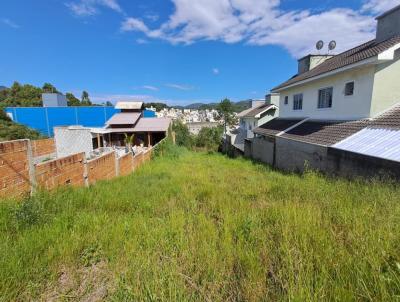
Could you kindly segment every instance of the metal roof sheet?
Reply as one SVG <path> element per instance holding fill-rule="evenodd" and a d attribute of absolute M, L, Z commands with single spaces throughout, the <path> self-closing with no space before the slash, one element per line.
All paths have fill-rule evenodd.
<path fill-rule="evenodd" d="M 115 107 L 117 109 L 129 109 L 138 110 L 142 108 L 143 106 L 143 102 L 118 102 Z"/>
<path fill-rule="evenodd" d="M 140 117 L 142 115 L 139 113 L 134 112 L 132 113 L 126 113 L 122 112 L 124 113 L 118 113 L 113 115 L 106 123 L 108 125 L 134 125 Z"/>
<path fill-rule="evenodd" d="M 376 157 L 400 162 L 400 130 L 385 128 L 375 128 L 367 127 L 338 143 L 332 146 L 334 148 L 352 152 Z"/>

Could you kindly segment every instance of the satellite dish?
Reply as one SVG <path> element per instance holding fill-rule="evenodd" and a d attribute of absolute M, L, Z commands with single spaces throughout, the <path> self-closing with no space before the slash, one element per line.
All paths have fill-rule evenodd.
<path fill-rule="evenodd" d="M 337 45 L 336 40 L 335 42 L 334 40 L 330 42 L 328 47 L 330 51 L 334 50 L 335 49 Z"/>
<path fill-rule="evenodd" d="M 324 42 L 321 40 L 319 40 L 316 44 L 316 48 L 317 50 L 321 50 L 323 47 L 324 46 Z"/>

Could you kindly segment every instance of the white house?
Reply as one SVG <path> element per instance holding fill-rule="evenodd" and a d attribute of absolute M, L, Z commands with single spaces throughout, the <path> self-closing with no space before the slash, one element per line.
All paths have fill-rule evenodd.
<path fill-rule="evenodd" d="M 237 116 L 239 119 L 239 127 L 231 131 L 227 135 L 227 139 L 232 146 L 236 148 L 242 152 L 244 151 L 244 140 L 253 138 L 254 136 L 253 130 L 258 127 L 270 121 L 278 116 L 278 110 L 279 94 L 267 94 L 265 100 L 251 100 L 251 107 L 239 113 Z"/>
<path fill-rule="evenodd" d="M 280 110 L 279 118 L 309 118 L 321 120 L 352 120 L 375 117 L 400 101 L 400 5 L 377 18 L 377 30 L 376 39 L 368 42 L 335 56 L 330 55 L 324 56 L 307 56 L 299 60 L 299 67 L 298 74 L 294 77 L 275 88 L 271 91 L 280 94 L 279 106 Z"/>

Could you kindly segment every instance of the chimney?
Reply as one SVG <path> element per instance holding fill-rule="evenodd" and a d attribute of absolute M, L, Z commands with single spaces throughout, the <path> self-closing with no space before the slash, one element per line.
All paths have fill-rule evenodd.
<path fill-rule="evenodd" d="M 298 60 L 298 75 L 302 74 L 314 68 L 329 59 L 333 57 L 333 55 L 312 55 L 310 54 Z"/>
<path fill-rule="evenodd" d="M 251 104 L 251 108 L 255 108 L 264 104 L 266 102 L 263 100 L 250 100 Z"/>
<path fill-rule="evenodd" d="M 400 35 L 400 5 L 399 5 L 381 15 L 376 18 L 377 22 L 376 42 L 381 42 L 391 38 L 397 35 Z"/>
<path fill-rule="evenodd" d="M 270 104 L 278 106 L 279 104 L 279 93 L 270 93 L 265 96 L 265 103 L 268 105 L 272 105 Z"/>

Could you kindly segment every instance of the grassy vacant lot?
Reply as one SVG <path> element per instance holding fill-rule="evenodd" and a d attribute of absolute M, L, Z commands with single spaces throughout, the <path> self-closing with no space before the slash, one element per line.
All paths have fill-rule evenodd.
<path fill-rule="evenodd" d="M 3 201 L 0 206 L 0 300 L 94 301 L 98 300 L 123 301 L 137 300 L 156 301 L 289 301 L 393 301 L 400 300 L 400 188 L 390 185 L 330 180 L 314 174 L 300 176 L 283 174 L 245 160 L 234 160 L 218 155 L 175 150 L 172 155 L 154 160 L 131 176 L 97 184 L 89 189 L 67 189 L 52 193 L 40 193 L 32 200 L 18 205 L 10 201 Z"/>

